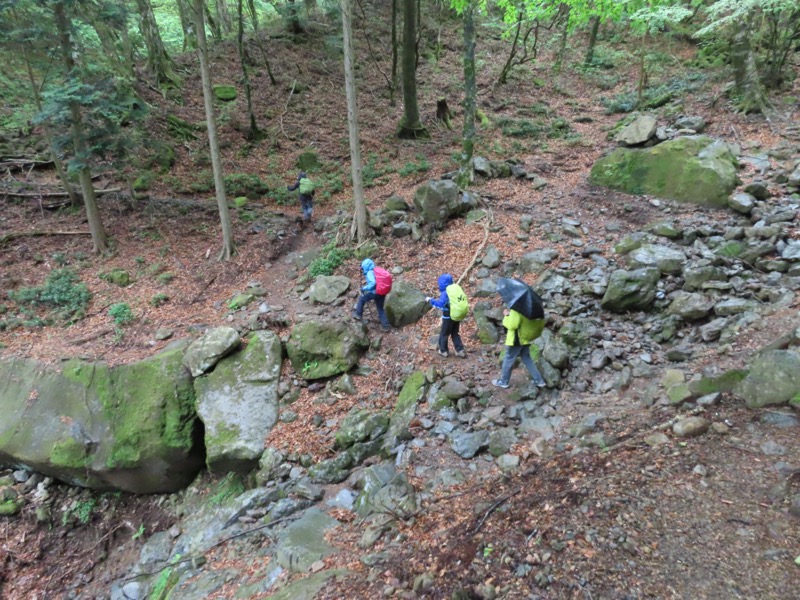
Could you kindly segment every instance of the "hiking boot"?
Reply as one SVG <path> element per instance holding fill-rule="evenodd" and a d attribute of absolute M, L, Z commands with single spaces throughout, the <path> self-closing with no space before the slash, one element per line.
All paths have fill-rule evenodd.
<path fill-rule="evenodd" d="M 535 383 L 536 387 L 543 388 L 547 386 L 546 381 L 543 380 Z"/>
<path fill-rule="evenodd" d="M 382 331 L 387 332 L 388 332 L 391 330 L 391 326 L 389 325 L 381 325 L 381 327 Z"/>
<path fill-rule="evenodd" d="M 507 389 L 511 386 L 507 383 L 503 382 L 499 379 L 496 379 L 491 382 L 495 387 L 504 388 L 502 389 Z"/>
<path fill-rule="evenodd" d="M 352 318 L 358 321 L 362 321 L 362 316 L 357 313 L 358 312 L 353 311 L 351 314 Z"/>
<path fill-rule="evenodd" d="M 455 356 L 461 358 L 466 358 L 466 352 L 463 350 L 458 350 L 460 351 L 456 351 Z"/>
<path fill-rule="evenodd" d="M 450 355 L 449 354 L 447 351 L 438 350 L 438 354 L 443 357 L 446 358 Z"/>

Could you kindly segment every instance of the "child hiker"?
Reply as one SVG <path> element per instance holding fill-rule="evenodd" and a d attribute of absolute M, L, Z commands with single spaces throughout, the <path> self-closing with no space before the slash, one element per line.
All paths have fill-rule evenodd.
<path fill-rule="evenodd" d="M 307 222 L 311 220 L 313 209 L 313 199 L 315 192 L 315 186 L 312 180 L 308 177 L 306 173 L 301 171 L 298 175 L 296 181 L 293 185 L 287 186 L 287 190 L 291 192 L 299 189 L 299 198 L 303 213 L 303 222 Z"/>
<path fill-rule="evenodd" d="M 454 284 L 453 276 L 446 273 L 439 276 L 437 281 L 439 290 L 441 294 L 438 300 L 431 297 L 426 297 L 426 301 L 442 312 L 441 325 L 438 341 L 438 352 L 441 357 L 449 357 L 448 346 L 448 339 L 452 338 L 456 357 L 467 358 L 459 332 L 460 322 L 466 315 L 468 308 L 466 308 L 466 297 L 460 287 Z M 465 310 L 460 310 L 462 300 L 465 306 Z M 451 304 L 451 295 L 457 297 Z"/>
<path fill-rule="evenodd" d="M 390 325 L 384 309 L 385 298 L 391 289 L 392 282 L 390 274 L 386 270 L 376 266 L 373 260 L 366 258 L 361 262 L 361 269 L 366 282 L 361 288 L 357 305 L 352 314 L 353 318 L 360 321 L 363 319 L 363 312 L 365 304 L 370 301 L 374 301 L 382 328 L 385 332 L 390 330 Z"/>
<path fill-rule="evenodd" d="M 530 356 L 530 344 L 540 336 L 544 328 L 544 319 L 529 319 L 513 309 L 505 309 L 504 314 L 503 325 L 507 330 L 505 354 L 502 364 L 500 377 L 492 381 L 493 386 L 509 389 L 511 373 L 516 359 L 518 356 L 529 372 L 537 387 L 545 387 L 546 383 Z"/>

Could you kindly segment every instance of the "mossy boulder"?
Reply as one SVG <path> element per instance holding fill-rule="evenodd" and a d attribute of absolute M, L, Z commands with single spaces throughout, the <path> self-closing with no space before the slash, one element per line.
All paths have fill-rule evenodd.
<path fill-rule="evenodd" d="M 456 183 L 449 180 L 435 180 L 427 183 L 416 189 L 414 197 L 414 205 L 420 216 L 423 223 L 431 225 L 441 229 L 449 219 L 466 213 L 470 210 L 476 208 L 476 199 L 470 194 L 461 194 Z"/>
<path fill-rule="evenodd" d="M 618 270 L 613 272 L 609 278 L 608 286 L 601 302 L 602 307 L 613 312 L 623 312 L 631 310 L 644 310 L 650 307 L 655 300 L 656 288 L 660 275 L 658 268 L 649 267 L 630 271 Z"/>
<path fill-rule="evenodd" d="M 426 385 L 425 377 L 423 371 L 416 371 L 407 378 L 399 394 L 393 411 L 390 417 L 384 444 L 384 452 L 389 453 L 400 441 L 412 439 L 413 437 L 408 428 L 416 413 L 417 402 L 423 397 Z"/>
<path fill-rule="evenodd" d="M 116 268 L 102 275 L 103 279 L 120 287 L 127 287 L 131 282 L 130 274 L 123 269 Z"/>
<path fill-rule="evenodd" d="M 5 381 L 0 391 L 0 463 L 25 467 L 71 484 L 99 489 L 116 489 L 136 493 L 157 493 L 174 492 L 188 485 L 202 465 L 202 450 L 196 444 L 195 394 L 190 375 L 181 363 L 183 348 L 179 346 L 136 363 L 111 367 L 104 363 L 92 363 L 75 360 L 65 363 L 60 371 L 36 361 L 18 358 L 0 361 L 0 380 Z"/>
<path fill-rule="evenodd" d="M 319 275 L 309 289 L 309 296 L 312 301 L 316 303 L 327 304 L 332 304 L 350 288 L 350 281 L 348 277 L 333 275 L 334 276 Z"/>
<path fill-rule="evenodd" d="M 240 343 L 239 333 L 231 327 L 219 327 L 210 330 L 191 344 L 186 351 L 183 362 L 194 377 L 198 377 L 210 370 L 225 356 L 237 349 Z"/>
<path fill-rule="evenodd" d="M 364 327 L 360 323 L 350 320 L 345 321 L 329 318 L 314 318 L 297 323 L 293 329 L 286 347 L 288 356 L 297 374 L 307 380 L 325 378 L 346 372 L 356 365 L 360 357 L 369 346 L 369 340 Z"/>
<path fill-rule="evenodd" d="M 197 395 L 197 412 L 205 427 L 205 442 L 208 468 L 212 471 L 246 473 L 255 467 L 265 448 L 265 438 L 278 419 L 278 383 L 282 359 L 282 350 L 280 340 L 272 331 L 258 331 L 249 335 L 244 349 L 221 360 L 212 372 L 195 380 L 195 387 Z"/>
<path fill-rule="evenodd" d="M 590 174 L 590 183 L 638 195 L 644 194 L 712 207 L 725 207 L 731 193 L 738 183 L 737 172 L 738 162 L 731 150 L 724 142 L 705 136 L 686 136 L 645 149 L 632 149 L 620 148 L 595 163 Z"/>
<path fill-rule="evenodd" d="M 235 86 L 229 85 L 214 85 L 213 88 L 213 93 L 215 98 L 220 101 L 225 102 L 229 102 L 235 100 L 237 97 L 237 91 Z"/>
<path fill-rule="evenodd" d="M 398 327 L 414 323 L 420 319 L 431 309 L 431 305 L 425 301 L 425 294 L 405 281 L 395 281 L 392 290 L 388 295 L 385 302 L 385 308 L 388 319 L 393 326 Z"/>
<path fill-rule="evenodd" d="M 387 430 L 389 422 L 388 414 L 384 411 L 373 411 L 366 409 L 355 409 L 350 412 L 342 422 L 335 436 L 336 444 L 339 448 L 345 449 L 356 443 L 374 441 Z"/>
<path fill-rule="evenodd" d="M 762 353 L 752 364 L 748 374 L 734 389 L 734 394 L 743 399 L 749 408 L 760 408 L 765 406 L 796 402 L 800 394 L 800 353 L 793 350 L 771 350 Z"/>

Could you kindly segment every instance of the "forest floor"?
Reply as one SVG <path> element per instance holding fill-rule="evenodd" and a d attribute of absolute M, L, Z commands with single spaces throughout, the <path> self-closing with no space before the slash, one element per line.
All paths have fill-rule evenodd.
<path fill-rule="evenodd" d="M 506 598 L 790 598 L 800 589 L 800 568 L 791 564 L 800 551 L 800 525 L 769 492 L 779 477 L 758 448 L 768 440 L 787 448 L 786 461 L 797 469 L 800 441 L 794 430 L 772 426 L 728 397 L 715 409 L 714 420 L 729 423 L 731 434 L 651 447 L 642 440 L 672 416 L 644 405 L 636 385 L 623 393 L 599 397 L 554 389 L 546 392 L 572 422 L 602 410 L 611 446 L 577 455 L 540 453 L 530 439 L 520 443 L 522 463 L 517 474 L 502 474 L 491 461 L 475 460 L 467 482 L 426 505 L 397 531 L 404 543 L 378 577 L 358 561 L 359 522 L 335 511 L 342 524 L 334 542 L 341 551 L 325 563 L 352 569 L 352 576 L 327 585 L 320 598 L 365 598 L 409 593 L 416 576 L 430 573 L 435 581 L 418 595 L 443 599 L 459 588 L 472 590 L 475 598 L 491 596 L 487 589 L 504 589 Z M 270 192 L 233 215 L 237 254 L 228 262 L 215 261 L 221 238 L 213 193 L 175 194 L 175 183 L 196 184 L 205 144 L 198 138 L 177 145 L 178 160 L 168 177 L 156 177 L 147 197 L 136 201 L 112 194 L 100 201 L 102 216 L 115 250 L 93 257 L 89 236 L 56 234 L 87 230 L 81 211 L 49 211 L 37 201 L 4 201 L 0 215 L 2 232 L 49 232 L 57 235 L 20 236 L 0 246 L 0 290 L 37 286 L 57 266 L 76 267 L 93 294 L 86 317 L 69 326 L 25 327 L 0 332 L 0 356 L 30 356 L 53 364 L 72 356 L 118 364 L 151 355 L 170 342 L 154 339 L 155 330 L 166 327 L 182 338 L 227 321 L 227 301 L 255 280 L 267 287 L 266 303 L 283 307 L 291 321 L 309 307 L 297 299 L 298 273 L 285 255 L 329 242 L 321 226 L 303 228 L 295 219 L 300 207 L 279 204 Z M 646 201 L 588 187 L 587 170 L 611 145 L 605 135 L 621 116 L 607 113 L 600 99 L 633 89 L 637 66 L 621 54 L 609 72 L 568 67 L 554 76 L 545 57 L 514 74 L 506 86 L 494 86 L 500 46 L 487 35 L 478 55 L 487 62 L 479 80 L 479 106 L 493 120 L 531 118 L 544 110 L 547 122 L 562 116 L 576 135 L 566 139 L 511 138 L 494 126 L 481 130 L 477 153 L 493 159 L 515 158 L 549 182 L 540 192 L 515 179 L 478 180 L 474 189 L 487 200 L 501 229 L 489 239 L 506 258 L 549 246 L 543 225 L 566 214 L 594 231 L 602 231 L 606 220 L 621 222 L 620 234 L 636 231 L 662 213 Z M 310 148 L 347 179 L 349 161 L 343 79 L 338 54 L 325 56 L 323 44 L 293 43 L 283 36 L 268 42 L 278 86 L 272 86 L 262 70 L 256 72 L 254 105 L 269 138 L 257 145 L 243 140 L 240 115 L 225 109 L 220 129 L 226 171 L 256 175 L 281 187 L 295 179 L 297 154 Z M 0 521 L 0 590 L 3 598 L 100 597 L 135 559 L 142 540 L 136 533 L 141 523 L 147 532 L 169 529 L 176 521 L 163 498 L 104 495 L 88 525 L 40 527 L 32 510 Z M 392 137 L 402 109 L 389 106 L 384 82 L 374 63 L 363 61 L 359 86 L 363 157 L 375 175 L 365 193 L 372 208 L 394 194 L 410 200 L 417 185 L 454 168 L 453 156 L 460 151 L 460 135 L 433 122 L 436 99 L 445 96 L 453 109 L 460 102 L 460 43 L 447 37 L 440 61 L 422 60 L 418 79 L 423 117 L 433 136 L 429 142 L 400 142 Z M 433 295 L 439 272 L 463 273 L 483 239 L 484 228 L 454 221 L 432 244 L 393 239 L 380 241 L 379 264 L 403 268 L 405 278 Z M 376 389 L 411 365 L 421 369 L 433 364 L 467 378 L 489 380 L 496 366 L 474 347 L 474 326 L 464 323 L 469 358 L 449 363 L 431 351 L 439 320 L 431 317 L 383 336 L 381 354 L 372 364 Z M 715 101 L 725 80 L 703 72 L 704 84 L 681 98 L 680 114 L 702 114 L 709 134 L 748 148 L 771 148 L 781 143 L 781 124 L 733 112 L 725 99 Z M 340 419 L 358 401 L 354 398 L 325 407 L 314 403 L 314 393 L 306 387 L 291 408 L 299 415 L 295 422 L 277 425 L 269 442 L 322 459 L 330 452 L 326 441 L 309 434 L 311 415 Z M 796 304 L 765 319 L 727 354 L 701 357 L 689 367 L 697 371 L 710 362 L 739 367 L 754 349 L 799 325 Z M 174 113 L 191 122 L 203 121 L 202 96 L 191 58 L 187 56 L 183 104 L 168 104 L 150 90 L 142 90 L 152 108 L 149 130 L 153 139 L 168 141 L 165 116 Z M 659 80 L 688 79 L 695 70 L 684 66 L 696 48 L 675 42 L 664 51 L 676 65 L 658 65 Z M 217 47 L 212 63 L 215 83 L 239 81 L 235 45 Z M 415 450 L 414 467 L 464 465 L 447 447 L 433 443 Z M 315 222 L 348 208 L 349 184 L 316 203 Z M 253 216 L 288 217 L 278 245 L 253 230 Z M 108 315 L 110 305 L 125 302 L 137 319 L 120 331 Z M 528 247 L 522 251 L 513 233 L 524 213 L 536 216 Z M 242 570 L 268 568 L 253 557 L 230 557 L 222 551 L 208 559 L 241 564 Z M 116 267 L 133 274 L 133 284 L 121 288 L 100 277 Z M 123 173 L 108 170 L 98 185 L 125 186 Z M 336 272 L 359 282 L 358 263 L 352 260 Z M 36 171 L 12 176 L 45 183 L 53 173 Z M 565 244 L 557 248 L 563 261 L 578 251 Z M 234 597 L 234 581 L 213 597 Z M 64 486 L 59 493 L 67 504 L 76 492 Z M 356 40 L 363 57 L 370 52 L 363 37 Z M 572 51 L 576 59 L 584 40 L 575 39 Z M 157 294 L 169 296 L 162 305 L 151 304 Z M 388 409 L 395 398 L 378 393 Z M 784 109 L 796 121 L 797 105 Z"/>

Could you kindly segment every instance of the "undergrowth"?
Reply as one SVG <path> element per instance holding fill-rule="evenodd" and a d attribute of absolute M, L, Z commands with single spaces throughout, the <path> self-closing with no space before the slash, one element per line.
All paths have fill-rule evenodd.
<path fill-rule="evenodd" d="M 41 286 L 25 288 L 9 292 L 9 298 L 18 304 L 22 309 L 29 308 L 37 309 L 44 308 L 48 310 L 48 318 L 72 323 L 84 317 L 88 305 L 91 298 L 91 294 L 86 284 L 82 283 L 76 274 L 70 268 L 61 268 L 52 271 Z"/>
<path fill-rule="evenodd" d="M 308 272 L 311 277 L 316 277 L 320 275 L 331 276 L 337 268 L 353 255 L 352 250 L 340 248 L 332 241 L 323 247 L 321 255 L 312 261 L 308 268 Z"/>

